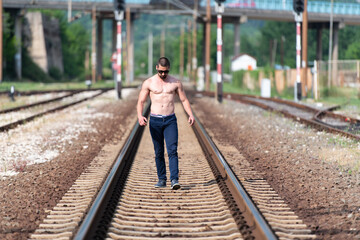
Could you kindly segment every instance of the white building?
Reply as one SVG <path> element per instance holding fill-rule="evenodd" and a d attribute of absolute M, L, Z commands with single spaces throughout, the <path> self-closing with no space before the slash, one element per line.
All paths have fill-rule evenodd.
<path fill-rule="evenodd" d="M 257 67 L 257 60 L 253 57 L 247 54 L 240 54 L 240 55 L 233 57 L 231 63 L 231 69 L 234 73 L 234 71 L 243 70 L 255 70 Z"/>

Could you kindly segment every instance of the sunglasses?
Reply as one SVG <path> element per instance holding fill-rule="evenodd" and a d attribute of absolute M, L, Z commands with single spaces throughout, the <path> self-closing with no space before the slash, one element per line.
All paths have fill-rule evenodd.
<path fill-rule="evenodd" d="M 167 74 L 169 73 L 169 70 L 161 71 L 163 70 L 158 70 L 159 75 L 160 74 L 164 74 L 162 73 Z"/>

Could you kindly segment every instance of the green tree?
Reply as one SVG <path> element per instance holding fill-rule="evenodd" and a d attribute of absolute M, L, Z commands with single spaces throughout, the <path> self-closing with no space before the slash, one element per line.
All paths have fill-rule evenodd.
<path fill-rule="evenodd" d="M 17 44 L 21 44 L 16 41 L 16 39 L 12 30 L 14 26 L 14 20 L 13 20 L 8 12 L 3 11 L 3 64 L 2 68 L 3 66 L 4 80 L 16 78 L 15 77 L 15 59 L 14 57 L 16 52 L 16 48 Z"/>
<path fill-rule="evenodd" d="M 84 67 L 85 55 L 86 51 L 89 47 L 90 42 L 90 38 L 89 29 L 91 29 L 91 22 L 89 17 L 84 17 L 81 21 L 77 21 L 68 23 L 67 16 L 65 11 L 57 10 L 41 10 L 45 14 L 57 18 L 59 21 L 61 42 L 62 42 L 63 63 L 64 67 L 64 76 L 69 79 L 74 79 L 83 80 L 84 72 L 85 71 Z"/>
<path fill-rule="evenodd" d="M 89 34 L 87 30 L 79 23 L 75 23 L 71 24 L 67 27 L 62 35 L 63 58 L 64 64 L 64 72 L 69 78 L 73 78 L 78 77 L 85 71 L 84 66 L 86 49 L 87 51 L 89 44 Z"/>

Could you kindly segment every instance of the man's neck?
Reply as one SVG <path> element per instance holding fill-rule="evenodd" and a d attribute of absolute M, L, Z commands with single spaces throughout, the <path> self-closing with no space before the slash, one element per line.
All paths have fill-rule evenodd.
<path fill-rule="evenodd" d="M 158 79 L 164 82 L 166 82 L 169 78 L 169 76 L 168 76 L 164 79 L 163 79 L 158 75 L 157 74 Z"/>

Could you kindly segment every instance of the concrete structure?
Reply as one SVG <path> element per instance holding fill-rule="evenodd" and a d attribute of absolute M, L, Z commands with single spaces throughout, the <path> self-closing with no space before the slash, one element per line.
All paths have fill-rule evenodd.
<path fill-rule="evenodd" d="M 57 68 L 62 74 L 64 70 L 63 65 L 62 51 L 61 44 L 59 24 L 58 20 L 44 15 L 39 12 L 28 12 L 25 16 L 27 21 L 30 35 L 29 37 L 30 41 L 28 48 L 29 53 L 34 62 L 46 73 L 52 68 Z"/>
<path fill-rule="evenodd" d="M 253 57 L 247 54 L 241 54 L 232 58 L 231 67 L 231 71 L 246 70 L 255 70 L 257 67 L 257 60 Z"/>
<path fill-rule="evenodd" d="M 322 35 L 323 29 L 328 29 L 329 25 L 330 15 L 333 15 L 333 33 L 332 61 L 338 61 L 338 32 L 341 27 L 345 25 L 360 25 L 360 4 L 348 2 L 344 0 L 333 5 L 333 14 L 330 13 L 331 6 L 330 1 L 308 1 L 308 28 L 317 29 L 317 60 L 322 60 Z M 234 52 L 236 56 L 241 51 L 240 46 L 240 26 L 244 19 L 252 19 L 293 22 L 294 20 L 292 0 L 282 0 L 242 1 L 230 0 L 226 3 L 235 3 L 246 2 L 251 4 L 233 4 L 225 7 L 225 11 L 222 16 L 223 20 L 223 24 L 235 24 Z M 73 1 L 63 0 L 3 0 L 3 9 L 39 8 L 56 9 L 68 10 L 70 2 L 72 10 L 87 12 L 91 11 L 95 5 L 99 22 L 98 28 L 101 29 L 101 19 L 114 19 L 113 7 L 113 0 L 71 0 Z M 188 0 L 168 1 L 164 5 L 164 1 L 154 0 L 126 0 L 126 7 L 131 11 L 131 15 L 137 15 L 142 13 L 153 14 L 162 14 L 193 15 L 194 1 Z M 198 1 L 197 22 L 205 25 L 206 7 L 205 5 L 207 1 Z M 101 79 L 102 58 L 101 47 L 102 41 L 97 41 L 97 76 Z M 216 20 L 215 1 L 211 0 L 211 22 L 215 24 Z M 133 75 L 133 64 L 130 62 L 128 70 L 127 79 L 131 82 Z M 16 58 L 17 62 L 17 71 L 20 72 L 21 64 L 21 56 Z M 128 52 L 129 59 L 133 54 L 133 49 L 130 41 Z M 133 39 L 131 30 L 129 40 Z M 204 26 L 204 37 L 206 35 Z"/>

